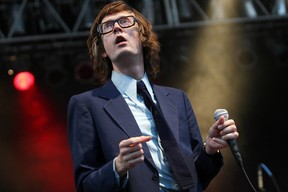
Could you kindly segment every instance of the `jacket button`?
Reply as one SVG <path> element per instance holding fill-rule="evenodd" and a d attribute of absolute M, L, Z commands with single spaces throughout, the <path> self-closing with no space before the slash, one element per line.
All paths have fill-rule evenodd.
<path fill-rule="evenodd" d="M 152 177 L 153 182 L 154 181 L 158 181 L 159 179 L 159 177 L 157 173 L 155 173 Z"/>

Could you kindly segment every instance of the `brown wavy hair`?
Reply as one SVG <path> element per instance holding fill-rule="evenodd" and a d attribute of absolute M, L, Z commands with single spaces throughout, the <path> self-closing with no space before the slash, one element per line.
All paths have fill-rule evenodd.
<path fill-rule="evenodd" d="M 115 1 L 104 6 L 102 10 L 98 14 L 93 23 L 88 37 L 87 44 L 90 58 L 92 59 L 96 77 L 96 83 L 102 85 L 109 79 L 111 78 L 112 69 L 112 65 L 111 60 L 107 57 L 103 57 L 101 54 L 105 52 L 101 37 L 101 36 L 97 31 L 97 26 L 102 22 L 103 18 L 109 15 L 124 11 L 128 11 L 134 13 L 137 19 L 140 33 L 140 39 L 143 46 L 144 62 L 145 71 L 150 79 L 155 79 L 160 69 L 159 66 L 160 58 L 159 60 L 160 45 L 156 33 L 153 31 L 151 23 L 139 12 L 133 8 L 123 1 Z"/>

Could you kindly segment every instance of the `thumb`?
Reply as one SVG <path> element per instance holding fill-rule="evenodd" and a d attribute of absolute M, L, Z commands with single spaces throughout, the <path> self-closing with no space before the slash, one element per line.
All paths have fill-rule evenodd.
<path fill-rule="evenodd" d="M 224 115 L 221 115 L 217 121 L 216 120 L 217 125 L 221 125 L 225 122 L 225 118 Z"/>
<path fill-rule="evenodd" d="M 223 115 L 221 115 L 215 123 L 214 121 L 214 123 L 211 127 L 209 131 L 208 136 L 209 138 L 218 137 L 219 135 L 219 131 L 220 131 L 218 127 L 220 125 L 222 125 L 225 121 L 225 119 Z"/>
<path fill-rule="evenodd" d="M 224 115 L 221 115 L 218 119 L 212 126 L 211 128 L 214 129 L 219 129 L 217 128 L 220 124 L 221 125 L 225 122 L 225 118 Z"/>

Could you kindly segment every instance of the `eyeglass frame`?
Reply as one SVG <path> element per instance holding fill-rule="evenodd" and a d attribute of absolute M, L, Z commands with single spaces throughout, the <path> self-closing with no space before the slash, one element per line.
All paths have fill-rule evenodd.
<path fill-rule="evenodd" d="M 133 16 L 134 15 L 130 15 L 128 16 L 124 16 L 117 19 L 108 21 L 103 23 L 100 23 L 97 27 L 97 33 L 98 31 L 99 35 L 102 35 L 110 33 L 112 31 L 113 31 L 113 30 L 115 26 L 116 21 L 121 28 L 128 28 L 134 26 L 137 21 L 138 23 L 138 19 Z M 124 27 L 122 27 L 120 23 L 118 22 L 122 19 L 124 18 L 128 18 L 131 17 L 133 18 L 133 23 L 131 25 Z M 106 33 L 100 32 L 103 30 L 101 29 L 103 25 L 104 24 L 113 22 L 113 26 L 111 30 L 111 31 L 105 32 Z"/>

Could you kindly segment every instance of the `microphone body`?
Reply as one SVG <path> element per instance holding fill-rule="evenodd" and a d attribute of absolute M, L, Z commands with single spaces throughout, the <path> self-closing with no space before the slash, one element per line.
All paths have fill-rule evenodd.
<path fill-rule="evenodd" d="M 257 176 L 258 182 L 258 189 L 260 189 L 260 191 L 264 191 L 263 179 L 262 168 L 260 164 L 258 167 L 257 175 L 258 177 Z"/>
<path fill-rule="evenodd" d="M 231 139 L 227 141 L 229 145 L 231 151 L 234 157 L 241 168 L 243 168 L 244 167 L 242 157 L 240 153 L 240 152 L 239 148 L 235 139 Z M 214 113 L 214 119 L 217 121 L 218 120 L 220 116 L 224 115 L 225 120 L 228 120 L 229 119 L 229 115 L 227 110 L 225 109 L 217 109 Z"/>

